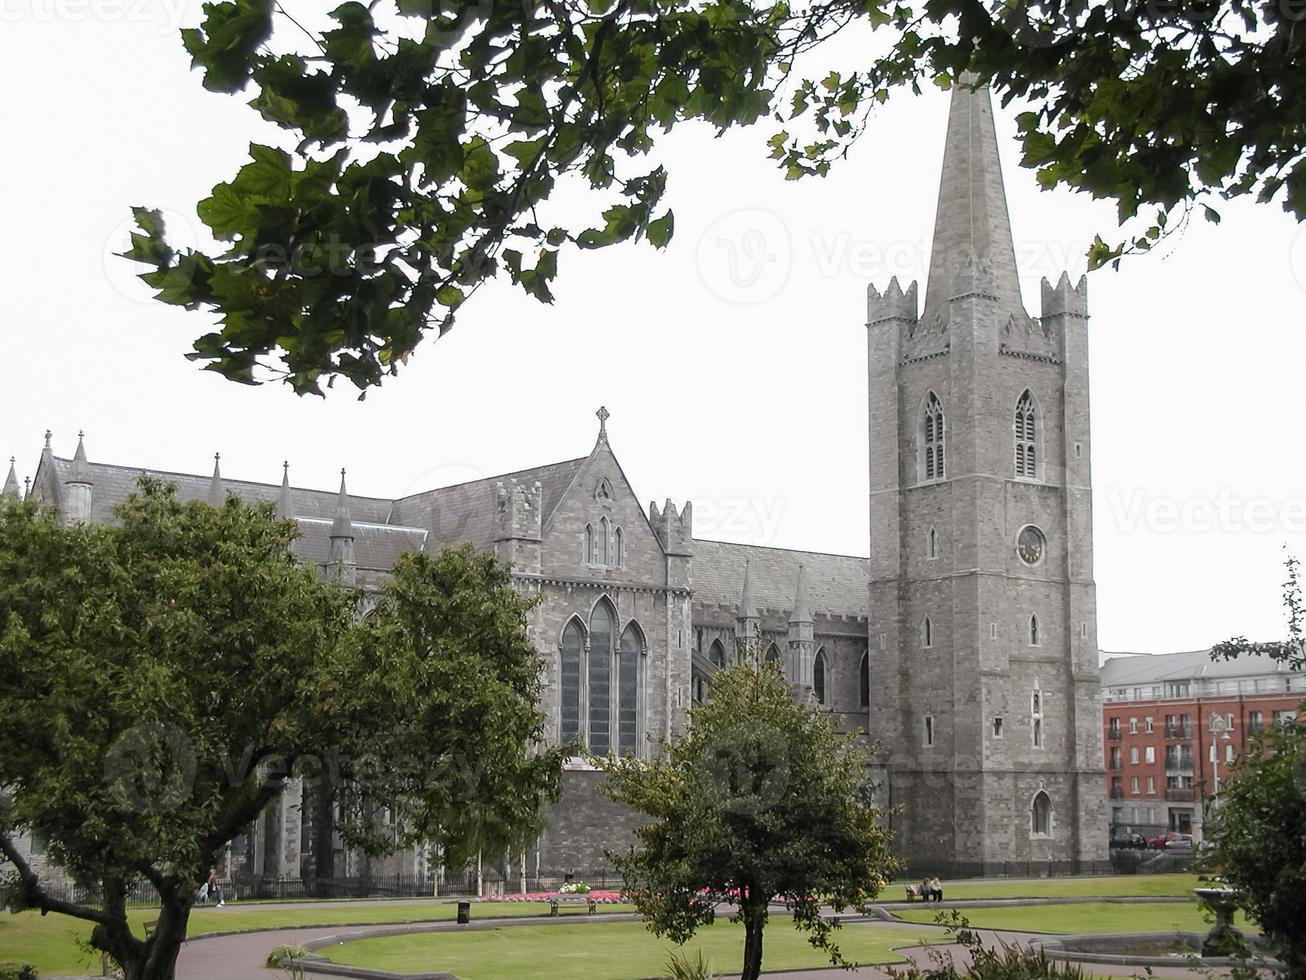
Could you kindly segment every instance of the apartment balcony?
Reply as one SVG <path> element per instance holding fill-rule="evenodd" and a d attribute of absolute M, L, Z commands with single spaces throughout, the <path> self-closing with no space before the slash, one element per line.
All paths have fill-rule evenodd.
<path fill-rule="evenodd" d="M 1191 740 L 1193 737 L 1193 729 L 1191 725 L 1187 726 L 1179 725 L 1170 726 L 1168 724 L 1165 728 L 1165 738 L 1171 740 Z"/>
<path fill-rule="evenodd" d="M 1113 741 L 1120 741 L 1122 738 L 1122 730 L 1118 729 L 1108 729 L 1107 736 L 1108 740 Z"/>
<path fill-rule="evenodd" d="M 1125 797 L 1125 793 L 1123 787 L 1112 787 L 1109 792 L 1109 798 L 1113 800 L 1123 800 Z"/>
<path fill-rule="evenodd" d="M 1167 760 L 1165 767 L 1165 771 L 1166 775 L 1171 775 L 1188 776 L 1193 774 L 1195 770 L 1193 760 L 1181 760 L 1174 762 Z"/>
<path fill-rule="evenodd" d="M 1197 798 L 1195 788 L 1166 788 L 1165 793 L 1165 800 L 1173 802 L 1194 802 Z"/>

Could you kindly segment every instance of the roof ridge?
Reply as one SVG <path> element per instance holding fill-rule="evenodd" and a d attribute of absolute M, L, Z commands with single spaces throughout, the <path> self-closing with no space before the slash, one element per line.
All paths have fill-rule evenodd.
<path fill-rule="evenodd" d="M 767 545 L 762 545 L 744 542 L 728 541 L 719 539 L 703 538 L 695 536 L 692 540 L 699 542 L 769 550 L 797 554 L 817 555 L 825 557 L 847 558 L 862 561 L 869 561 L 869 556 L 855 555 L 838 552 L 827 552 Z"/>
<path fill-rule="evenodd" d="M 583 462 L 590 457 L 584 456 L 571 459 L 545 463 L 497 474 L 432 488 L 403 496 L 394 498 L 395 502 L 416 498 L 430 493 L 461 488 L 488 481 L 501 480 L 521 474 L 564 465 Z"/>

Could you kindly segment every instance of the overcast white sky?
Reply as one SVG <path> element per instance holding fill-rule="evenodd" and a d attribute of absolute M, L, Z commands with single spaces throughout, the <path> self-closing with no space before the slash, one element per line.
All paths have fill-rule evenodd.
<path fill-rule="evenodd" d="M 347 465 L 351 491 L 386 496 L 585 454 L 592 447 L 599 404 L 611 410 L 610 439 L 641 498 L 693 499 L 698 536 L 865 555 L 867 548 L 864 287 L 896 275 L 925 280 L 946 109 L 945 94 L 894 98 L 853 153 L 828 179 L 787 184 L 765 155 L 769 126 L 719 139 L 690 127 L 662 143 L 678 234 L 664 254 L 642 245 L 562 257 L 556 304 L 548 308 L 499 283 L 480 292 L 447 338 L 425 342 L 407 370 L 360 403 L 346 386 L 322 401 L 274 385 L 251 390 L 201 372 L 182 356 L 207 325 L 203 315 L 162 307 L 111 252 L 123 247 L 129 205 L 150 204 L 193 222 L 194 203 L 244 162 L 248 141 L 276 139 L 240 99 L 205 93 L 180 46 L 176 28 L 199 21 L 199 0 L 0 0 L 0 215 L 0 454 L 18 456 L 20 477 L 34 472 L 45 428 L 54 429 L 56 452 L 71 455 L 81 427 L 93 460 L 207 473 L 218 450 L 226 476 L 276 481 L 287 457 L 295 484 L 331 487 Z M 1090 276 L 1096 557 L 1101 647 L 1154 652 L 1202 647 L 1236 633 L 1275 639 L 1284 633 L 1279 594 L 1284 544 L 1306 558 L 1306 458 L 1301 451 L 1306 327 L 1306 234 L 1276 207 L 1229 206 L 1219 228 L 1200 223 L 1162 253 Z M 1037 316 L 1039 277 L 1082 272 L 1087 241 L 1113 230 L 1113 205 L 1036 189 L 1032 173 L 1019 169 L 1012 110 L 999 110 L 999 132 L 1026 304 Z M 729 251 L 768 259 L 757 281 L 728 274 Z M 854 56 L 864 37 L 850 37 L 841 54 Z"/>

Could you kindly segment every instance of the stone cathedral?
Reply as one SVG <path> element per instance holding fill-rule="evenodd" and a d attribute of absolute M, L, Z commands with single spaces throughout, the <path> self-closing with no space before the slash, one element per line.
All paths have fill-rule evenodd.
<path fill-rule="evenodd" d="M 779 660 L 795 693 L 881 745 L 871 780 L 892 821 L 896 850 L 916 870 L 947 874 L 985 862 L 1093 860 L 1106 855 L 1092 548 L 1086 284 L 1043 282 L 1041 317 L 1031 317 L 1022 305 L 989 93 L 957 88 L 952 97 L 927 289 L 921 309 L 916 283 L 868 289 L 871 559 L 695 539 L 691 503 L 641 506 L 612 449 L 602 408 L 594 447 L 578 458 L 395 499 L 368 498 L 339 491 L 293 487 L 286 470 L 279 484 L 226 479 L 216 461 L 212 475 L 172 473 L 92 460 L 80 438 L 72 458 L 55 455 L 48 436 L 29 492 L 70 521 L 107 522 L 144 471 L 174 482 L 180 497 L 218 503 L 228 494 L 275 502 L 278 515 L 299 525 L 296 555 L 360 589 L 376 589 L 402 551 L 470 542 L 511 562 L 517 583 L 544 596 L 527 627 L 544 660 L 545 710 L 557 740 L 579 739 L 591 752 L 647 753 L 647 736 L 674 736 L 742 637 L 760 637 L 765 656 Z M 383 873 L 429 874 L 431 857 L 417 851 L 370 864 L 331 836 L 306 788 L 293 784 L 233 850 L 231 869 L 274 879 Z M 532 874 L 606 868 L 605 848 L 623 846 L 637 818 L 597 795 L 599 774 L 577 757 L 564 775 L 564 793 L 526 862 Z M 4 492 L 20 496 L 12 466 Z"/>

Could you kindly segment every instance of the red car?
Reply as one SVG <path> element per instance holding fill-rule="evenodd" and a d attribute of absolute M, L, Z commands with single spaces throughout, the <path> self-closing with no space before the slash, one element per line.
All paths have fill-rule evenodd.
<path fill-rule="evenodd" d="M 1186 837 L 1191 842 L 1191 836 L 1172 831 L 1150 838 L 1149 838 L 1146 845 L 1151 849 L 1164 849 L 1172 844 L 1170 843 Z"/>

